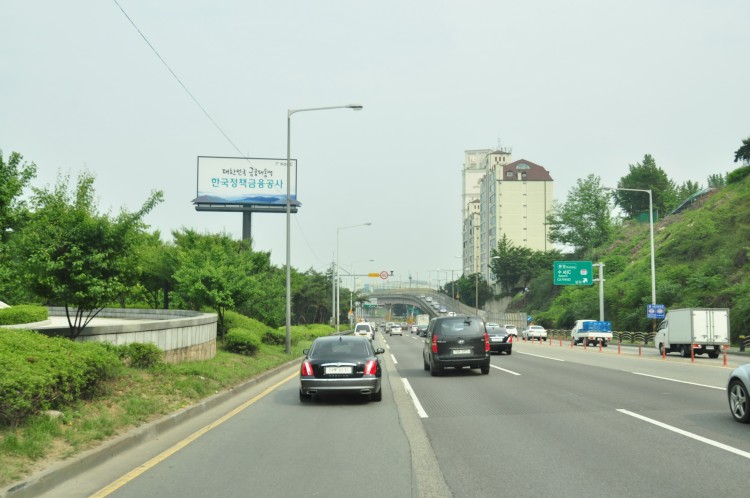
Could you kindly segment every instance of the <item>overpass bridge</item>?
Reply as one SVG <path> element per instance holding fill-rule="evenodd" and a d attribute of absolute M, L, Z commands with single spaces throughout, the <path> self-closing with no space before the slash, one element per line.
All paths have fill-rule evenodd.
<path fill-rule="evenodd" d="M 452 311 L 458 314 L 480 315 L 487 321 L 495 321 L 499 323 L 516 325 L 519 330 L 525 329 L 527 322 L 527 315 L 523 313 L 512 312 L 498 313 L 490 313 L 467 305 L 445 294 L 429 288 L 402 288 L 398 289 L 391 289 L 377 290 L 370 293 L 369 297 L 377 299 L 377 307 L 399 305 L 413 306 L 428 314 L 432 318 L 440 315 L 431 305 L 435 301 L 446 307 L 448 311 Z M 426 302 L 427 297 L 432 298 L 432 302 Z"/>

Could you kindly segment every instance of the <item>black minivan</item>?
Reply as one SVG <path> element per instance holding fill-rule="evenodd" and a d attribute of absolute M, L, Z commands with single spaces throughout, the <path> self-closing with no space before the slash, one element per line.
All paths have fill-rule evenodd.
<path fill-rule="evenodd" d="M 481 369 L 482 374 L 488 374 L 490 370 L 490 344 L 484 321 L 480 316 L 464 315 L 438 317 L 431 320 L 428 328 L 423 351 L 424 369 L 430 371 L 432 376 L 440 375 L 445 367 L 452 367 L 458 369 L 465 367 Z"/>

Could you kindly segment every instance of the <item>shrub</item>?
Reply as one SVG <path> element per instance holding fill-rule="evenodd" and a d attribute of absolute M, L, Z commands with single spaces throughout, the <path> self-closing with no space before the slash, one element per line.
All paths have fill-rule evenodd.
<path fill-rule="evenodd" d="M 744 166 L 738 168 L 727 174 L 727 178 L 726 181 L 727 185 L 738 182 L 744 179 L 750 172 L 750 165 Z"/>
<path fill-rule="evenodd" d="M 16 424 L 28 417 L 47 409 L 60 408 L 75 401 L 95 394 L 101 382 L 115 376 L 121 367 L 121 362 L 112 351 L 98 343 L 78 343 L 62 338 L 50 338 L 36 332 L 23 330 L 1 330 L 0 335 L 0 387 L 0 423 Z"/>
<path fill-rule="evenodd" d="M 261 342 L 255 334 L 248 330 L 240 328 L 234 328 L 229 330 L 224 339 L 224 344 L 227 351 L 248 356 L 254 355 L 259 349 Z"/>
<path fill-rule="evenodd" d="M 9 325 L 31 323 L 43 321 L 48 318 L 48 309 L 42 306 L 32 305 L 20 305 L 7 308 L 0 309 L 0 325 Z"/>
<path fill-rule="evenodd" d="M 164 353 L 159 347 L 152 343 L 131 343 L 126 346 L 127 357 L 130 361 L 130 366 L 134 368 L 141 368 L 145 369 L 154 367 L 163 363 L 163 359 Z"/>
<path fill-rule="evenodd" d="M 262 337 L 262 342 L 265 344 L 277 346 L 286 344 L 286 331 L 271 330 L 267 330 Z M 291 339 L 294 339 L 293 335 Z"/>

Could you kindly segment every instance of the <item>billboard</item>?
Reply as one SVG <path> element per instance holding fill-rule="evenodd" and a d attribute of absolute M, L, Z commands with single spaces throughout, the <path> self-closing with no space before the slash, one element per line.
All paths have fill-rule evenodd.
<path fill-rule="evenodd" d="M 287 160 L 285 159 L 197 156 L 197 198 L 192 201 L 198 204 L 269 205 L 267 206 L 286 206 L 287 192 Z M 291 205 L 298 205 L 296 186 L 296 159 L 290 159 L 290 181 Z"/>

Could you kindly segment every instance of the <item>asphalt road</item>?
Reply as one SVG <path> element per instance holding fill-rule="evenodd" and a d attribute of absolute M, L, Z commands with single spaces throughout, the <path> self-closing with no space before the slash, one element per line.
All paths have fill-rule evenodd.
<path fill-rule="evenodd" d="M 665 361 L 653 351 L 604 349 L 517 342 L 512 355 L 494 355 L 489 376 L 469 369 L 434 378 L 422 368 L 423 339 L 407 333 L 402 337 L 385 337 L 378 331 L 376 345 L 386 346 L 383 402 L 364 402 L 356 398 L 326 399 L 303 405 L 298 400 L 297 367 L 292 367 L 206 413 L 125 452 L 47 493 L 44 497 L 113 496 L 117 497 L 256 496 L 350 496 L 354 495 L 491 497 L 504 496 L 562 497 L 613 496 L 747 496 L 746 471 L 750 457 L 750 427 L 734 422 L 729 414 L 724 387 L 735 356 L 725 368 L 722 359 L 668 357 Z"/>
<path fill-rule="evenodd" d="M 746 470 L 750 459 L 750 427 L 734 422 L 729 414 L 724 387 L 733 362 L 724 368 L 722 359 L 698 358 L 694 361 L 671 356 L 664 360 L 651 349 L 639 357 L 637 349 L 599 348 L 570 348 L 569 343 L 515 343 L 512 355 L 493 355 L 491 374 L 484 376 L 476 370 L 463 370 L 435 378 L 422 369 L 423 338 L 408 336 L 387 338 L 389 350 L 396 362 L 400 376 L 406 378 L 422 411 L 422 421 L 449 487 L 456 497 L 505 496 L 619 496 L 708 496 L 720 492 L 725 496 L 747 496 Z"/>

